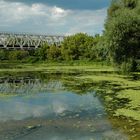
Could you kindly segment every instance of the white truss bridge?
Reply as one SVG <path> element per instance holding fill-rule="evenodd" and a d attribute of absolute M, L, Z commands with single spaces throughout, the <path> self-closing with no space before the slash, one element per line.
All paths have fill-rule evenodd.
<path fill-rule="evenodd" d="M 62 41 L 64 40 L 65 36 L 57 35 L 40 35 L 34 34 L 20 33 L 22 34 L 18 33 L 10 33 L 0 32 L 0 50 L 1 48 L 4 49 L 25 49 L 29 50 L 36 49 L 42 46 L 43 44 L 48 43 L 50 45 L 55 44 L 56 46 L 60 46 Z"/>

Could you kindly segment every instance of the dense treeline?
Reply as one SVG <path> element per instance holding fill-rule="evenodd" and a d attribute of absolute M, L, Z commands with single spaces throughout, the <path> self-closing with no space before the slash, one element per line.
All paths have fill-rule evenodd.
<path fill-rule="evenodd" d="M 107 56 L 107 52 L 105 48 L 103 47 L 103 43 L 101 43 L 103 39 L 103 37 L 99 35 L 97 35 L 93 37 L 83 33 L 80 33 L 66 37 L 59 47 L 54 44 L 52 45 L 45 44 L 39 48 L 31 52 L 32 51 L 20 50 L 7 51 L 5 50 L 0 50 L 0 59 L 3 60 L 19 60 L 44 61 L 59 61 L 57 60 L 64 61 L 83 60 L 89 60 L 87 61 L 96 60 L 105 60 Z"/>
<path fill-rule="evenodd" d="M 125 71 L 137 71 L 138 61 L 140 58 L 140 0 L 113 0 L 108 10 L 108 14 L 105 25 L 105 29 L 102 35 L 89 36 L 88 34 L 80 33 L 66 37 L 60 46 L 56 46 L 55 44 L 51 45 L 45 44 L 36 50 L 32 51 L 18 50 L 12 51 L 0 50 L 0 60 L 26 60 L 27 62 L 48 61 L 71 61 L 76 60 L 99 61 L 103 61 L 107 60 L 114 64 L 118 67 Z"/>

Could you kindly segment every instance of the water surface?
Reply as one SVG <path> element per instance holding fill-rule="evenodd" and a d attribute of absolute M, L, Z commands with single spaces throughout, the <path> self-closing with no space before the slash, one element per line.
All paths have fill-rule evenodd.
<path fill-rule="evenodd" d="M 91 88 L 94 84 L 90 83 L 85 86 L 80 86 L 81 81 L 73 81 L 72 77 L 79 75 L 81 73 L 69 74 L 59 74 L 43 73 L 39 72 L 37 73 L 27 72 L 29 73 L 7 74 L 3 74 L 0 79 L 0 92 L 1 96 L 0 101 L 0 140 L 64 140 L 128 140 L 129 136 L 121 129 L 113 125 L 111 121 L 110 116 L 103 101 L 93 88 Z"/>

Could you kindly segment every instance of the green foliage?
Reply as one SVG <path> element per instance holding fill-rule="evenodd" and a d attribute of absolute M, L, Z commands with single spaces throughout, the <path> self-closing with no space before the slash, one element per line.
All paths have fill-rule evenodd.
<path fill-rule="evenodd" d="M 66 38 L 65 39 L 62 44 L 61 53 L 62 51 L 62 58 L 65 60 L 80 60 L 87 59 L 91 60 L 91 59 L 95 58 L 94 49 L 95 46 L 98 42 L 98 38 L 99 38 L 98 36 L 95 38 L 91 36 L 89 36 L 86 34 L 82 33 L 78 33 L 78 34 L 73 35 Z"/>
<path fill-rule="evenodd" d="M 126 7 L 131 9 L 134 9 L 137 5 L 138 4 L 138 0 L 124 0 L 122 1 L 125 8 Z"/>
<path fill-rule="evenodd" d="M 85 46 L 84 47 L 85 39 L 85 34 L 80 34 L 82 33 L 74 35 L 73 35 L 65 38 L 63 43 L 62 44 L 62 56 L 64 60 L 79 60 L 82 53 L 83 49 Z"/>
<path fill-rule="evenodd" d="M 22 60 L 28 57 L 29 56 L 29 52 L 24 50 L 13 50 L 15 51 L 10 51 L 8 56 L 9 58 L 9 60 Z"/>
<path fill-rule="evenodd" d="M 115 14 L 121 7 L 120 2 L 117 0 L 113 0 L 110 7 L 109 6 L 108 13 L 108 18 L 115 16 Z"/>
<path fill-rule="evenodd" d="M 117 17 L 119 18 L 115 19 L 117 18 L 114 18 L 108 23 L 107 28 L 107 32 L 106 36 L 108 41 L 108 44 L 110 48 L 110 51 L 111 55 L 116 62 L 118 63 L 132 56 L 135 57 L 137 57 L 137 53 L 139 48 L 140 40 L 139 41 L 140 35 L 139 36 L 140 28 L 140 19 L 132 13 L 128 13 L 130 12 L 126 10 L 124 13 Z"/>
<path fill-rule="evenodd" d="M 66 37 L 62 43 L 61 46 L 56 46 L 55 44 L 51 45 L 45 44 L 36 50 L 32 50 L 28 51 L 28 58 L 23 61 L 25 62 L 34 63 L 38 61 L 65 61 L 69 62 L 68 61 L 73 63 L 73 59 L 75 62 L 76 60 L 81 61 L 81 60 L 86 62 L 94 60 L 94 62 L 97 61 L 105 60 L 107 55 L 107 49 L 105 48 L 104 41 L 103 37 L 99 35 L 98 34 L 93 37 L 83 33 L 77 33 L 77 34 L 70 36 Z M 23 59 L 21 58 L 25 56 L 21 56 L 21 51 L 18 51 L 14 50 L 12 51 L 8 51 L 9 53 L 9 57 L 8 55 L 9 60 L 18 60 Z"/>
<path fill-rule="evenodd" d="M 35 54 L 37 58 L 38 56 L 39 60 L 44 60 L 42 61 L 49 60 L 60 60 L 61 58 L 61 51 L 60 47 L 59 47 L 55 45 L 56 44 L 52 45 L 45 44 L 37 50 Z"/>
<path fill-rule="evenodd" d="M 95 59 L 100 61 L 107 60 L 108 56 L 108 48 L 106 47 L 106 43 L 104 37 L 103 36 L 99 36 L 97 39 L 97 37 L 95 38 L 97 43 L 96 44 L 93 48 L 93 51 L 92 49 L 91 54 L 95 55 L 94 56 L 94 60 Z M 92 58 L 91 60 L 93 60 Z"/>
<path fill-rule="evenodd" d="M 137 64 L 135 60 L 131 59 L 126 62 L 125 60 L 121 65 L 121 70 L 123 73 L 127 73 L 132 72 L 137 70 Z"/>
<path fill-rule="evenodd" d="M 112 0 L 111 6 L 109 7 L 108 12 L 108 17 L 112 17 L 115 16 L 116 12 L 121 10 L 122 11 L 125 9 L 136 9 L 134 8 L 138 7 L 138 2 L 139 4 L 138 0 Z"/>
<path fill-rule="evenodd" d="M 113 3 L 110 8 L 109 11 L 111 11 L 111 15 L 109 12 L 108 17 L 108 19 L 105 25 L 105 36 L 107 45 L 109 49 L 109 55 L 113 61 L 114 62 L 118 65 L 122 65 L 123 69 L 125 68 L 123 67 L 129 67 L 129 61 L 130 59 L 134 59 L 134 60 L 138 58 L 140 53 L 140 13 L 139 15 L 137 9 L 138 1 L 136 0 L 121 0 Z M 117 10 L 111 10 L 113 9 L 112 7 L 116 8 L 114 7 L 117 5 L 119 5 Z"/>
<path fill-rule="evenodd" d="M 51 45 L 48 50 L 48 60 L 56 60 L 54 61 L 58 60 L 61 60 L 62 56 L 61 58 L 61 49 L 58 45 L 57 47 L 54 43 L 54 45 Z"/>
<path fill-rule="evenodd" d="M 0 50 L 0 60 L 6 60 L 7 58 L 7 52 L 5 50 L 1 49 Z"/>
<path fill-rule="evenodd" d="M 39 60 L 44 60 L 42 61 L 47 60 L 48 54 L 49 45 L 48 44 L 44 44 L 44 45 L 37 49 L 35 53 L 35 56 L 38 57 Z"/>
<path fill-rule="evenodd" d="M 108 18 L 115 16 L 116 16 L 116 15 L 118 11 L 122 11 L 122 13 L 124 9 L 130 9 L 131 10 L 136 8 L 136 6 L 137 8 L 139 4 L 138 0 L 113 0 L 110 7 L 109 6 L 108 13 Z"/>
<path fill-rule="evenodd" d="M 35 56 L 30 56 L 24 61 L 27 63 L 35 63 L 39 61 L 39 58 Z"/>

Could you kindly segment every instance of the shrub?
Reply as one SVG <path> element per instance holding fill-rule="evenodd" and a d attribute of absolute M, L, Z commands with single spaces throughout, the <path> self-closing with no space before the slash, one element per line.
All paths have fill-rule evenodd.
<path fill-rule="evenodd" d="M 9 54 L 9 60 L 22 60 L 28 57 L 29 56 L 29 52 L 24 50 L 13 50 L 15 51 L 10 51 Z"/>
<path fill-rule="evenodd" d="M 43 45 L 39 48 L 36 50 L 35 54 L 36 58 L 37 56 L 39 60 L 43 60 L 43 61 L 47 60 L 48 56 L 48 52 L 49 46 L 48 44 L 45 44 Z"/>
<path fill-rule="evenodd" d="M 122 63 L 121 66 L 121 70 L 123 73 L 127 73 L 137 71 L 137 64 L 135 60 L 133 59 L 129 59 L 129 60 Z"/>
<path fill-rule="evenodd" d="M 52 61 L 59 60 L 61 59 L 61 50 L 58 46 L 54 45 L 51 45 L 48 50 L 48 56 L 47 54 L 48 58 L 47 56 L 48 60 L 54 60 Z"/>
<path fill-rule="evenodd" d="M 5 50 L 1 49 L 0 52 L 0 60 L 6 60 L 7 58 L 7 52 Z"/>

